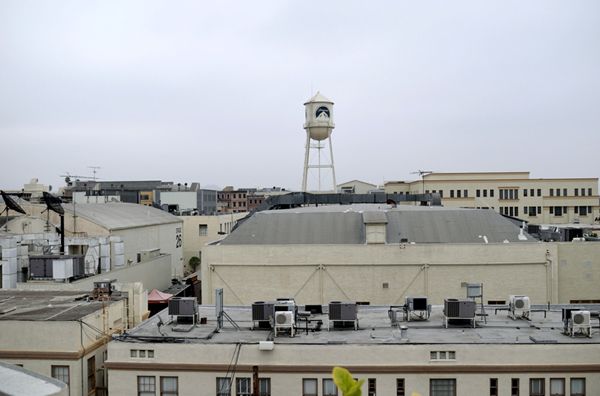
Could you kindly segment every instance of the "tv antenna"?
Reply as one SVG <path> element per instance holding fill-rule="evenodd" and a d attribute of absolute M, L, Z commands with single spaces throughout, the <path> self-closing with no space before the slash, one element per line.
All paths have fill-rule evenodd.
<path fill-rule="evenodd" d="M 97 179 L 96 175 L 98 170 L 102 168 L 99 166 L 88 166 L 88 168 L 92 169 L 93 175 L 93 180 L 95 181 Z"/>
<path fill-rule="evenodd" d="M 67 184 L 70 183 L 73 178 L 78 179 L 96 180 L 101 178 L 96 177 L 96 171 L 94 171 L 94 176 L 90 176 L 74 175 L 67 171 L 64 172 L 66 173 L 58 176 L 65 178 L 65 181 Z"/>
<path fill-rule="evenodd" d="M 422 188 L 423 190 L 422 192 L 424 195 L 425 191 L 424 176 L 429 174 L 434 173 L 434 171 L 424 170 L 420 170 L 420 169 L 410 173 L 413 174 L 418 174 L 420 177 L 422 181 Z"/>
<path fill-rule="evenodd" d="M 221 330 L 223 326 L 223 319 L 225 318 L 232 326 L 238 330 L 240 330 L 240 328 L 234 320 L 224 311 L 223 298 L 223 289 L 218 287 L 215 291 L 215 308 L 217 320 L 217 331 Z"/>
<path fill-rule="evenodd" d="M 0 193 L 5 204 L 5 208 L 1 213 L 0 211 L 0 215 L 5 212 L 6 212 L 6 216 L 5 231 L 8 231 L 8 224 L 9 210 L 13 210 L 14 211 L 23 214 L 27 215 L 26 214 L 25 210 L 12 198 L 8 194 L 3 191 L 0 190 Z"/>

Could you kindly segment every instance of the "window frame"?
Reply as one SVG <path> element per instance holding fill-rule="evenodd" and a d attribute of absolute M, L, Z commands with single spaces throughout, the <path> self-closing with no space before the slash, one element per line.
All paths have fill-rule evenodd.
<path fill-rule="evenodd" d="M 396 378 L 396 396 L 406 396 L 406 383 L 404 378 Z"/>
<path fill-rule="evenodd" d="M 142 376 L 138 375 L 137 378 L 137 395 L 140 396 L 148 394 L 151 394 L 156 395 L 156 377 L 154 376 Z M 154 388 L 151 390 L 141 390 L 140 387 L 141 383 L 140 382 L 141 379 L 146 379 L 151 380 L 149 384 L 146 385 L 151 386 Z"/>
<path fill-rule="evenodd" d="M 235 395 L 238 396 L 251 396 L 252 394 L 252 382 L 250 377 L 236 377 L 236 384 Z M 247 391 L 246 391 L 242 393 L 240 388 L 242 387 L 239 385 L 247 385 Z M 244 384 L 241 383 L 243 382 Z"/>
<path fill-rule="evenodd" d="M 456 378 L 430 378 L 429 383 L 429 392 L 430 396 L 436 396 L 433 392 L 433 386 L 435 381 L 449 381 L 453 384 L 452 395 L 452 396 L 456 396 L 457 394 L 457 383 Z"/>
<path fill-rule="evenodd" d="M 565 378 L 550 378 L 549 381 L 549 388 L 550 396 L 566 396 L 566 382 Z M 556 381 L 562 382 L 562 386 L 563 392 L 561 393 L 552 393 L 552 383 Z"/>
<path fill-rule="evenodd" d="M 322 381 L 322 386 L 321 388 L 322 392 L 322 396 L 338 396 L 338 389 L 334 382 L 332 378 L 323 378 Z M 326 393 L 326 388 L 325 390 L 326 383 L 332 385 L 335 392 L 333 393 Z"/>
<path fill-rule="evenodd" d="M 160 381 L 160 395 L 163 396 L 178 396 L 179 392 L 179 388 L 178 377 L 176 376 L 160 376 L 159 383 Z M 165 379 L 175 379 L 175 391 L 165 391 L 164 382 Z"/>
<path fill-rule="evenodd" d="M 231 378 L 225 377 L 216 377 L 215 382 L 216 380 L 216 395 L 219 396 L 231 396 L 232 384 Z M 220 386 L 221 381 L 219 380 L 225 380 L 225 383 L 228 384 L 228 389 L 221 391 Z"/>
<path fill-rule="evenodd" d="M 546 395 L 545 388 L 545 378 L 541 378 L 537 377 L 535 378 L 530 378 L 529 381 L 529 396 L 544 396 Z M 537 393 L 533 393 L 533 385 L 535 381 L 540 381 L 541 385 L 541 392 Z"/>
<path fill-rule="evenodd" d="M 70 386 L 70 366 L 68 365 L 51 365 L 51 377 L 60 381 L 64 383 L 68 386 Z M 56 373 L 55 370 L 64 370 L 62 369 L 66 369 L 66 383 L 62 378 L 64 373 L 62 374 Z M 22 364 L 21 367 L 23 367 Z"/>
<path fill-rule="evenodd" d="M 318 384 L 318 379 L 316 378 L 302 378 L 302 396 L 318 396 L 319 389 Z M 315 393 L 306 393 L 305 390 L 305 383 L 309 383 L 308 382 L 314 383 L 315 385 L 314 390 L 315 388 Z"/>
<path fill-rule="evenodd" d="M 569 386 L 570 396 L 586 396 L 587 392 L 587 388 L 586 379 L 585 377 L 573 377 L 575 378 L 570 378 L 569 382 Z M 576 380 L 581 380 L 583 383 L 583 393 L 574 393 L 573 390 L 573 381 Z"/>

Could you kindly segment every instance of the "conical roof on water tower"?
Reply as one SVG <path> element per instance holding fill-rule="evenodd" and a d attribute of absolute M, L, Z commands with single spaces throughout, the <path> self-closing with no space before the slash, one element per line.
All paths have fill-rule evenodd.
<path fill-rule="evenodd" d="M 334 104 L 334 102 L 324 96 L 318 91 L 315 95 L 306 102 L 303 104 L 306 105 L 310 103 L 327 103 Z"/>

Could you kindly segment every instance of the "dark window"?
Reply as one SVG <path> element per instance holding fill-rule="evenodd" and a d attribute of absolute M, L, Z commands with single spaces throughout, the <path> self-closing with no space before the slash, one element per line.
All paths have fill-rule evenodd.
<path fill-rule="evenodd" d="M 591 196 L 592 194 L 592 188 L 588 188 L 588 196 Z"/>
<path fill-rule="evenodd" d="M 69 366 L 56 365 L 52 365 L 51 368 L 51 374 L 52 378 L 54 378 L 68 385 L 70 385 L 70 377 Z"/>
<path fill-rule="evenodd" d="M 161 396 L 178 396 L 178 377 L 170 376 L 168 377 L 160 377 L 160 391 Z"/>
<path fill-rule="evenodd" d="M 577 188 L 574 189 L 574 194 L 575 196 L 579 196 L 579 189 Z"/>
<path fill-rule="evenodd" d="M 579 209 L 578 211 L 579 207 L 575 206 L 574 207 L 574 212 L 575 214 L 579 214 Z"/>
<path fill-rule="evenodd" d="M 510 207 L 509 210 L 510 216 L 513 217 L 514 215 L 514 211 L 513 207 Z"/>
<path fill-rule="evenodd" d="M 405 381 L 402 377 L 402 379 L 398 378 L 396 381 L 396 396 L 405 396 Z"/>
<path fill-rule="evenodd" d="M 498 396 L 498 379 L 496 378 L 490 378 L 490 396 Z"/>
<path fill-rule="evenodd" d="M 216 395 L 219 396 L 231 396 L 231 379 L 226 377 L 217 377 L 216 380 Z"/>
<path fill-rule="evenodd" d="M 537 196 L 542 196 L 542 194 L 541 189 L 537 189 Z"/>
<path fill-rule="evenodd" d="M 443 190 L 439 190 L 439 194 L 442 199 L 443 197 Z"/>
<path fill-rule="evenodd" d="M 454 190 L 450 190 L 450 198 L 454 198 Z"/>
<path fill-rule="evenodd" d="M 456 193 L 457 193 L 457 197 L 460 198 L 461 196 L 461 190 L 457 190 Z"/>
<path fill-rule="evenodd" d="M 456 379 L 430 379 L 430 396 L 456 396 Z"/>
<path fill-rule="evenodd" d="M 271 396 L 271 382 L 270 378 L 259 378 L 259 396 Z"/>
<path fill-rule="evenodd" d="M 251 379 L 248 377 L 240 377 L 236 378 L 236 396 L 251 396 L 252 392 L 251 387 Z"/>
<path fill-rule="evenodd" d="M 551 378 L 550 381 L 550 396 L 565 396 L 565 379 L 563 378 Z"/>
<path fill-rule="evenodd" d="M 515 215 L 513 216 L 518 217 L 519 215 L 519 208 L 517 207 L 513 208 L 515 209 Z"/>
<path fill-rule="evenodd" d="M 561 196 L 561 191 L 558 187 L 556 190 L 556 196 Z"/>
<path fill-rule="evenodd" d="M 490 197 L 494 197 L 494 190 L 492 189 L 490 189 Z"/>
<path fill-rule="evenodd" d="M 374 378 L 369 378 L 368 381 L 368 396 L 376 396 L 376 379 Z"/>
<path fill-rule="evenodd" d="M 95 366 L 95 356 L 93 356 L 87 360 L 87 373 L 88 383 L 87 390 L 88 388 L 88 393 L 94 392 L 96 388 Z"/>
<path fill-rule="evenodd" d="M 549 189 L 549 194 L 550 196 L 554 196 L 554 189 L 550 188 L 552 189 Z"/>
<path fill-rule="evenodd" d="M 541 208 L 539 205 L 537 208 L 537 214 L 541 214 Z"/>
<path fill-rule="evenodd" d="M 306 378 L 302 380 L 302 396 L 318 396 L 318 380 L 313 378 L 307 379 Z"/>
<path fill-rule="evenodd" d="M 530 189 L 530 196 L 533 197 L 534 195 L 535 190 L 533 189 L 534 188 Z"/>
<path fill-rule="evenodd" d="M 554 214 L 554 207 L 550 206 L 549 208 L 549 212 L 550 214 Z"/>
<path fill-rule="evenodd" d="M 463 195 L 466 199 L 468 196 L 468 190 L 465 189 L 463 192 Z"/>
<path fill-rule="evenodd" d="M 483 192 L 483 197 L 487 197 L 487 189 L 484 189 Z"/>
<path fill-rule="evenodd" d="M 586 194 L 585 193 L 585 189 L 583 188 L 581 188 L 581 196 L 585 196 Z"/>
<path fill-rule="evenodd" d="M 570 395 L 573 396 L 585 396 L 586 394 L 586 382 L 585 378 L 571 378 L 570 383 Z"/>
<path fill-rule="evenodd" d="M 567 188 L 563 188 L 563 196 L 567 196 L 568 195 L 567 190 Z"/>
<path fill-rule="evenodd" d="M 511 396 L 519 396 L 520 394 L 520 382 L 519 378 L 512 378 L 511 381 Z"/>
<path fill-rule="evenodd" d="M 546 396 L 545 393 L 545 379 L 543 378 L 533 378 L 531 379 L 530 380 L 530 396 Z"/>
<path fill-rule="evenodd" d="M 478 188 L 476 191 L 476 197 L 480 197 L 480 194 L 481 192 Z"/>
<path fill-rule="evenodd" d="M 528 191 L 527 189 L 523 189 L 523 196 L 526 197 L 528 196 Z"/>
<path fill-rule="evenodd" d="M 137 376 L 137 386 L 138 396 L 152 396 L 156 395 L 156 391 L 155 376 Z"/>

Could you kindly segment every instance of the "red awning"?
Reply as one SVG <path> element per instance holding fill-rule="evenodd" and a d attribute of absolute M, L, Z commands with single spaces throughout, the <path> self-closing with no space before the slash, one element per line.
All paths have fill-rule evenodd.
<path fill-rule="evenodd" d="M 153 289 L 148 295 L 148 303 L 152 304 L 153 303 L 164 303 L 169 302 L 167 301 L 173 297 L 173 295 L 171 294 L 162 292 L 156 289 Z"/>

